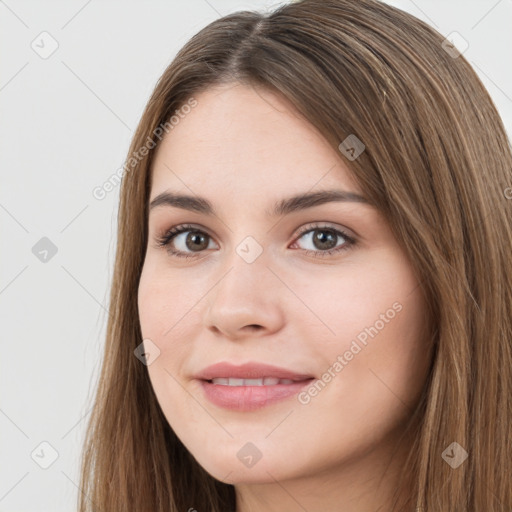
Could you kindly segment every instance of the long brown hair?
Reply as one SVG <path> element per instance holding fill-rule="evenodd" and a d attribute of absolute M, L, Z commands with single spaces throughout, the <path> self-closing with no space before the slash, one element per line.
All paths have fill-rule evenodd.
<path fill-rule="evenodd" d="M 463 56 L 446 51 L 442 35 L 411 15 L 375 0 L 305 0 L 281 6 L 271 13 L 237 12 L 210 23 L 184 46 L 160 78 L 142 116 L 127 156 L 129 160 L 158 133 L 181 106 L 210 86 L 234 81 L 279 92 L 336 148 L 351 134 L 366 145 L 358 159 L 344 161 L 369 199 L 382 212 L 419 275 L 428 306 L 429 324 L 435 345 L 430 373 L 415 416 L 419 418 L 403 473 L 412 477 L 411 504 L 426 512 L 512 510 L 512 199 L 512 153 L 504 127 L 490 96 Z M 158 404 L 145 367 L 133 353 L 142 340 L 137 307 L 137 293 L 147 242 L 148 204 L 154 148 L 127 167 L 121 184 L 116 255 L 103 364 L 84 445 L 79 500 L 79 512 L 98 511 L 176 512 L 190 510 L 224 512 L 235 510 L 235 487 L 214 479 L 198 464 L 172 431 Z M 456 441 L 469 455 L 459 467 L 453 469 L 443 454 Z"/>

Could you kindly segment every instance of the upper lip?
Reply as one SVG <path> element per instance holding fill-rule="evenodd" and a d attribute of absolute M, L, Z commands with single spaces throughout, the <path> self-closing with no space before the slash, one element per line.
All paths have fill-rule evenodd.
<path fill-rule="evenodd" d="M 196 379 L 207 380 L 211 380 L 215 378 L 231 378 L 254 379 L 268 377 L 272 377 L 282 379 L 288 379 L 296 381 L 300 381 L 313 378 L 313 376 L 296 372 L 291 370 L 266 364 L 254 362 L 250 362 L 240 365 L 236 365 L 226 362 L 219 362 L 219 363 L 206 367 L 196 375 Z"/>

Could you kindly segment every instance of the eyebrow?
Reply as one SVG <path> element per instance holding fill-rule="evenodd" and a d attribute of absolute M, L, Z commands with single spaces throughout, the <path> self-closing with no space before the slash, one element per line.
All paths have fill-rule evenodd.
<path fill-rule="evenodd" d="M 364 197 L 356 193 L 340 190 L 326 190 L 316 192 L 299 194 L 282 200 L 276 203 L 271 210 L 265 210 L 266 215 L 270 217 L 283 216 L 301 210 L 309 208 L 330 202 L 355 202 L 370 205 L 370 202 Z M 150 204 L 150 210 L 162 206 L 169 206 L 209 215 L 217 216 L 212 203 L 205 198 L 174 193 L 169 191 L 165 191 L 154 198 Z"/>

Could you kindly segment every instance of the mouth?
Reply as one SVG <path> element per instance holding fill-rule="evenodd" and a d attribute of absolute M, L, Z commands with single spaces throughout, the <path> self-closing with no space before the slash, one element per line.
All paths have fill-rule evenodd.
<path fill-rule="evenodd" d="M 228 363 L 219 363 L 205 369 L 196 378 L 200 383 L 205 397 L 216 406 L 234 411 L 252 411 L 279 402 L 289 399 L 314 380 L 314 376 L 297 373 L 287 369 L 256 363 L 249 363 L 239 366 L 232 365 Z"/>

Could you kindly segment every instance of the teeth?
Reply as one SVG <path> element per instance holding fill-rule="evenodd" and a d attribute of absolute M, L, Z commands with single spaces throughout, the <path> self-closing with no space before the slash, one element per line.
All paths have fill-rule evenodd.
<path fill-rule="evenodd" d="M 210 381 L 214 384 L 233 386 L 256 386 L 284 384 L 292 384 L 294 381 L 290 379 L 281 379 L 269 377 L 254 379 L 228 378 L 215 378 Z"/>
<path fill-rule="evenodd" d="M 229 378 L 216 378 L 214 380 L 213 378 L 211 382 L 214 384 L 228 385 Z"/>

